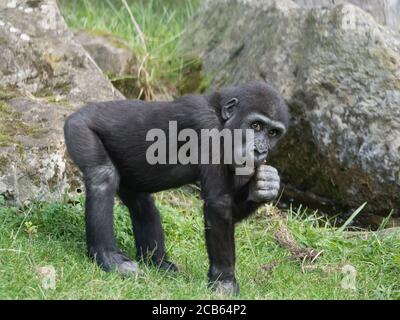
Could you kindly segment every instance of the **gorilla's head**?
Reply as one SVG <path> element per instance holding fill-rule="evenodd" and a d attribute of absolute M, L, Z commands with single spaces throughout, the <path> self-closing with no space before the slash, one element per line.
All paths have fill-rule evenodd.
<path fill-rule="evenodd" d="M 264 82 L 258 81 L 254 81 L 239 86 L 223 89 L 217 93 L 218 97 L 217 111 L 219 112 L 225 129 L 242 129 L 242 143 L 234 145 L 234 154 L 246 155 L 253 158 L 255 168 L 267 159 L 270 150 L 274 148 L 278 142 L 286 132 L 289 124 L 289 116 L 288 107 L 280 93 L 274 87 Z M 246 142 L 246 129 L 252 130 L 254 134 L 254 138 Z M 242 164 L 235 163 L 233 167 L 241 166 Z"/>

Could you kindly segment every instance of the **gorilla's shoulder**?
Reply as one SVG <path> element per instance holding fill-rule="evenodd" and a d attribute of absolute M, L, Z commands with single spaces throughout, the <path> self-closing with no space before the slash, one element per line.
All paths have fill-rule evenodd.
<path fill-rule="evenodd" d="M 175 99 L 175 101 L 174 102 L 179 105 L 195 108 L 205 109 L 209 107 L 209 100 L 205 97 L 207 96 L 197 95 L 186 95 Z"/>

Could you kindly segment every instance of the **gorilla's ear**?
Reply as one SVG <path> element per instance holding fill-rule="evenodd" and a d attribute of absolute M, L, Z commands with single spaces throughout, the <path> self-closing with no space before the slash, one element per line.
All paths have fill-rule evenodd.
<path fill-rule="evenodd" d="M 225 121 L 229 119 L 233 114 L 238 104 L 238 99 L 236 98 L 232 98 L 224 105 L 223 105 L 221 109 L 222 117 Z"/>

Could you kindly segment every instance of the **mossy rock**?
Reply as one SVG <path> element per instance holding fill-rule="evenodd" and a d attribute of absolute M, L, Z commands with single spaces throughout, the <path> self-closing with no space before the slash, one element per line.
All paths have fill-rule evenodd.
<path fill-rule="evenodd" d="M 41 128 L 34 124 L 28 124 L 22 120 L 22 114 L 13 110 L 6 102 L 0 101 L 0 147 L 4 147 L 19 142 L 15 137 L 20 135 L 21 136 L 28 136 L 34 138 L 39 138 L 42 132 Z"/>
<path fill-rule="evenodd" d="M 195 57 L 185 57 L 182 64 L 183 65 L 177 86 L 178 93 L 181 95 L 195 93 L 204 93 L 210 86 L 212 81 L 212 77 L 205 74 L 203 70 L 203 66 L 202 62 L 199 58 Z"/>

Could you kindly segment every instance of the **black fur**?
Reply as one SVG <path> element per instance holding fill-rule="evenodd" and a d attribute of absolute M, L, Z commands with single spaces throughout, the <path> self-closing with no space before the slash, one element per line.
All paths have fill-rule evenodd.
<path fill-rule="evenodd" d="M 118 250 L 113 232 L 113 209 L 114 197 L 117 193 L 129 210 L 132 218 L 138 258 L 154 263 L 162 267 L 175 269 L 174 265 L 167 260 L 164 244 L 164 238 L 159 213 L 151 197 L 151 193 L 200 181 L 204 203 L 206 243 L 210 261 L 209 278 L 211 282 L 227 283 L 230 291 L 237 292 L 238 288 L 234 274 L 235 255 L 234 242 L 234 224 L 248 216 L 261 204 L 248 200 L 248 185 L 252 177 L 236 177 L 229 165 L 179 165 L 150 165 L 146 160 L 146 150 L 153 142 L 146 142 L 146 133 L 153 128 L 159 128 L 168 133 L 168 121 L 177 121 L 178 130 L 189 128 L 197 130 L 204 128 L 230 129 L 239 128 L 250 128 L 254 119 L 261 115 L 280 123 L 285 132 L 288 125 L 288 112 L 286 104 L 276 90 L 263 82 L 252 82 L 241 86 L 227 88 L 209 95 L 199 96 L 184 96 L 172 102 L 145 102 L 138 100 L 126 100 L 89 104 L 68 117 L 65 123 L 65 141 L 70 156 L 83 173 L 86 190 L 86 229 L 88 252 L 104 270 L 116 269 L 121 262 L 130 260 Z M 264 161 L 269 151 L 284 133 L 279 131 L 277 137 L 269 137 L 267 129 L 255 133 L 255 149 L 259 152 L 256 162 L 257 166 Z"/>

